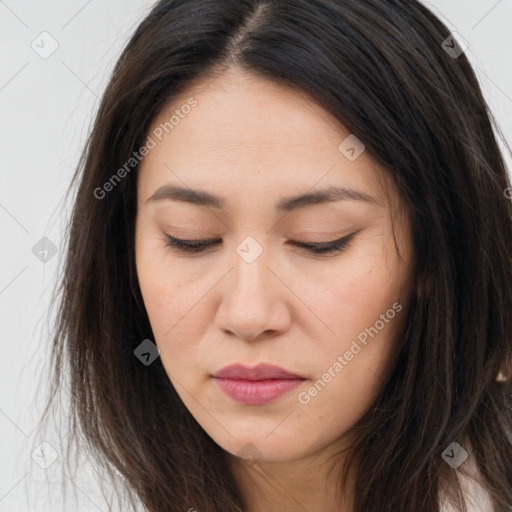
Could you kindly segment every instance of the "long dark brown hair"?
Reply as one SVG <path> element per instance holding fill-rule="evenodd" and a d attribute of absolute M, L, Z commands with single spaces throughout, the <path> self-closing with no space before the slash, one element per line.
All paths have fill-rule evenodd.
<path fill-rule="evenodd" d="M 138 284 L 134 256 L 137 164 L 110 187 L 104 186 L 145 142 L 150 124 L 165 105 L 195 81 L 234 67 L 308 94 L 362 141 L 370 155 L 387 169 L 411 213 L 415 286 L 395 368 L 381 396 L 353 430 L 358 434 L 349 455 L 355 477 L 354 512 L 438 512 L 441 489 L 457 488 L 456 473 L 441 456 L 453 441 L 468 449 L 498 512 L 512 508 L 512 360 L 512 203 L 507 197 L 511 185 L 494 130 L 504 139 L 487 105 L 474 72 L 465 54 L 455 55 L 446 48 L 457 48 L 446 25 L 416 0 L 163 0 L 157 2 L 135 31 L 114 68 L 72 183 L 76 188 L 64 262 L 53 297 L 58 306 L 55 332 L 52 336 L 50 397 L 41 420 L 43 426 L 64 388 L 70 393 L 69 440 L 89 449 L 134 507 L 137 500 L 152 512 L 233 512 L 243 510 L 242 498 L 227 464 L 226 453 L 208 436 L 179 399 L 159 359 L 146 367 L 133 353 L 144 339 L 154 340 Z"/>

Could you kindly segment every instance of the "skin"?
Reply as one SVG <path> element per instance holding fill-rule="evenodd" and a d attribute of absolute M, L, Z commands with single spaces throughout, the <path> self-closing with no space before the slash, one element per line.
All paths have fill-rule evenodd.
<path fill-rule="evenodd" d="M 199 102 L 144 158 L 139 168 L 136 231 L 136 260 L 139 283 L 162 363 L 178 395 L 201 426 L 225 451 L 249 512 L 298 510 L 319 511 L 350 511 L 353 497 L 349 487 L 339 492 L 335 470 L 342 461 L 339 451 L 350 445 L 351 429 L 371 407 L 387 382 L 396 354 L 397 340 L 403 330 L 411 289 L 411 237 L 405 209 L 384 170 L 365 152 L 351 162 L 337 147 L 351 133 L 310 98 L 294 90 L 233 69 L 214 78 L 200 80 L 162 110 L 152 123 L 149 134 L 192 96 Z M 272 404 L 254 406 L 237 403 L 220 390 L 212 374 L 231 363 L 253 366 L 262 362 L 274 364 L 307 378 L 301 385 Z M 282 199 L 330 185 L 350 187 L 371 195 L 376 203 L 351 200 L 317 204 L 287 213 L 276 212 L 273 205 Z M 297 397 L 308 390 L 351 346 L 361 332 L 370 327 L 397 302 L 403 307 L 349 362 L 305 405 Z M 147 201 L 165 183 L 208 191 L 225 199 L 226 208 L 218 209 L 172 200 Z M 342 252 L 319 256 L 291 245 L 289 241 L 326 242 L 358 232 Z M 166 233 L 179 238 L 196 240 L 220 237 L 223 242 L 193 256 L 168 246 Z M 249 264 L 236 251 L 247 236 L 253 237 L 264 251 Z M 391 222 L 395 214 L 395 237 L 403 259 L 398 257 Z"/>

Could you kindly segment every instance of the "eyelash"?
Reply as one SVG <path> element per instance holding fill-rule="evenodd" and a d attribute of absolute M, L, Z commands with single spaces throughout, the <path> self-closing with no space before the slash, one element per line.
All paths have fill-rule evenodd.
<path fill-rule="evenodd" d="M 301 248 L 303 248 L 316 255 L 321 255 L 339 253 L 346 249 L 356 233 L 354 233 L 346 237 L 329 242 L 310 244 L 293 241 L 292 244 Z M 184 240 L 173 237 L 170 235 L 166 234 L 168 240 L 167 245 L 181 252 L 195 254 L 202 252 L 208 248 L 221 242 L 222 240 L 217 239 L 209 240 Z"/>

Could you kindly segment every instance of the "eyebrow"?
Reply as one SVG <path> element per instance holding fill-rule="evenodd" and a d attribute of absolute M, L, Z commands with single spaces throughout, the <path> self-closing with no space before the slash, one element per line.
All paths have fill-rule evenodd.
<path fill-rule="evenodd" d="M 319 190 L 281 199 L 276 205 L 277 212 L 289 212 L 313 205 L 333 202 L 345 200 L 363 201 L 371 204 L 379 204 L 373 197 L 361 191 L 343 187 L 332 186 Z M 163 185 L 150 197 L 147 199 L 146 203 L 165 200 L 173 200 L 185 202 L 196 205 L 210 207 L 218 209 L 223 209 L 227 202 L 222 198 L 205 191 L 186 188 L 175 185 Z"/>

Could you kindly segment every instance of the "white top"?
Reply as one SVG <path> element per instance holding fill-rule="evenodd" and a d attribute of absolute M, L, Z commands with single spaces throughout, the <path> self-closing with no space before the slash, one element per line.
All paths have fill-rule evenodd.
<path fill-rule="evenodd" d="M 488 492 L 484 489 L 478 481 L 480 475 L 477 471 L 475 465 L 472 461 L 472 456 L 464 464 L 464 470 L 475 476 L 467 476 L 456 469 L 457 475 L 461 485 L 468 512 L 495 512 L 492 505 Z M 460 512 L 448 502 L 447 497 L 441 497 L 441 512 Z"/>

